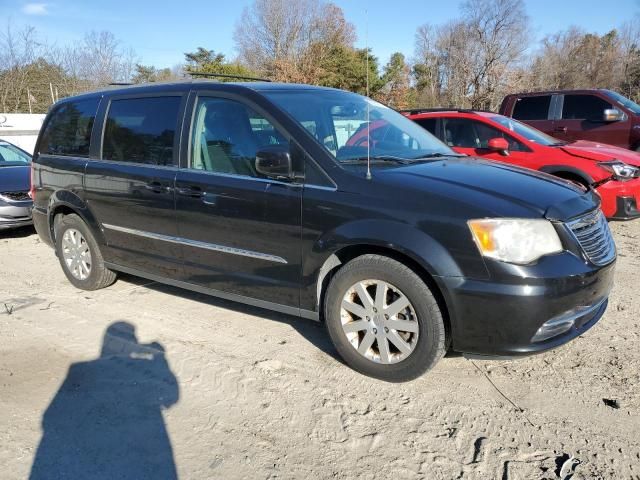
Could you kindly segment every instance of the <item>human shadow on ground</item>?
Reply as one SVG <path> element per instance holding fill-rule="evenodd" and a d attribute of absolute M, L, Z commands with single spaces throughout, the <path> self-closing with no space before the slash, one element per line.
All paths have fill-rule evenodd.
<path fill-rule="evenodd" d="M 116 479 L 178 479 L 171 444 L 161 412 L 179 401 L 179 385 L 166 360 L 164 348 L 158 343 L 140 344 L 137 339 L 134 326 L 126 322 L 115 322 L 107 328 L 99 359 L 72 364 L 62 385 L 44 414 L 42 422 L 43 434 L 35 456 L 30 476 L 31 480 L 56 479 L 85 479 L 89 480 Z"/>

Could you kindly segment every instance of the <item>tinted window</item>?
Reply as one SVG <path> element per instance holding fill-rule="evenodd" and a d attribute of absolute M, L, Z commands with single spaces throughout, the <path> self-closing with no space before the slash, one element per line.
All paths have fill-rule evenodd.
<path fill-rule="evenodd" d="M 487 149 L 489 140 L 493 138 L 503 138 L 508 141 L 510 150 L 517 151 L 527 151 L 526 147 L 512 137 L 493 127 L 482 122 L 463 118 L 448 118 L 443 119 L 446 142 L 449 146 L 464 148 Z"/>
<path fill-rule="evenodd" d="M 113 100 L 110 104 L 107 118 L 103 143 L 103 158 L 107 160 L 123 161 L 164 166 L 174 164 L 174 141 L 178 118 L 178 114 L 181 97 L 161 97 Z"/>
<path fill-rule="evenodd" d="M 40 146 L 39 153 L 58 155 L 88 157 L 92 130 L 99 99 L 95 98 L 86 100 L 70 102 L 65 103 L 55 108 L 45 128 Z"/>
<path fill-rule="evenodd" d="M 419 125 L 424 128 L 431 133 L 431 134 L 435 136 L 436 134 L 436 127 L 437 119 L 435 118 L 424 118 L 420 119 L 416 119 L 415 122 Z"/>
<path fill-rule="evenodd" d="M 258 176 L 255 167 L 256 153 L 263 147 L 271 145 L 289 145 L 287 140 L 269 121 L 249 107 L 237 101 L 219 98 L 206 98 L 199 98 L 196 105 L 191 142 L 191 168 L 215 172 L 252 176 Z"/>
<path fill-rule="evenodd" d="M 588 119 L 599 120 L 603 118 L 604 110 L 612 108 L 612 104 L 599 97 L 592 95 L 565 95 L 564 98 L 562 119 Z"/>
<path fill-rule="evenodd" d="M 547 120 L 552 96 L 548 95 L 546 96 L 536 96 L 520 98 L 516 102 L 512 117 L 521 120 Z"/>

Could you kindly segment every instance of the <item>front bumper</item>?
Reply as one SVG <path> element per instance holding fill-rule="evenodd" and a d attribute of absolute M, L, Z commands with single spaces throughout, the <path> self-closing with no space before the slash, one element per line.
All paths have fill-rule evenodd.
<path fill-rule="evenodd" d="M 614 274 L 614 262 L 601 268 L 586 264 L 583 260 L 568 252 L 543 258 L 534 266 L 501 265 L 502 275 L 492 275 L 493 280 L 478 280 L 450 277 L 439 277 L 440 283 L 444 284 L 445 296 L 449 309 L 452 331 L 452 350 L 474 357 L 513 357 L 529 355 L 552 349 L 568 342 L 595 325 L 605 312 Z M 547 339 L 535 341 L 536 332 L 549 320 L 575 316 L 575 323 L 567 330 Z"/>
<path fill-rule="evenodd" d="M 28 202 L 4 203 L 0 207 L 0 230 L 6 230 L 31 225 L 33 224 L 31 211 L 32 203 Z"/>
<path fill-rule="evenodd" d="M 596 189 L 602 200 L 601 207 L 607 218 L 611 220 L 631 220 L 636 218 L 640 218 L 640 211 L 638 207 L 640 206 L 640 178 L 622 182 L 613 180 L 602 185 Z"/>

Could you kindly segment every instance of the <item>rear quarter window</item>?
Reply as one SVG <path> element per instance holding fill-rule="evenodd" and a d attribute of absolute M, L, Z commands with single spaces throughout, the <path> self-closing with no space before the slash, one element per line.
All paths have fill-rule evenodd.
<path fill-rule="evenodd" d="M 88 157 L 89 153 L 91 135 L 100 98 L 94 98 L 85 100 L 66 102 L 54 109 L 45 127 L 39 149 L 39 153 L 43 154 L 84 157 Z"/>
<path fill-rule="evenodd" d="M 517 99 L 513 112 L 512 117 L 519 120 L 544 120 L 548 119 L 550 106 L 552 97 L 549 95 L 539 96 L 525 97 Z"/>
<path fill-rule="evenodd" d="M 107 115 L 103 138 L 102 159 L 107 160 L 165 166 L 175 165 L 174 143 L 178 121 L 178 115 L 182 98 L 178 96 L 153 97 L 118 99 L 112 100 Z"/>

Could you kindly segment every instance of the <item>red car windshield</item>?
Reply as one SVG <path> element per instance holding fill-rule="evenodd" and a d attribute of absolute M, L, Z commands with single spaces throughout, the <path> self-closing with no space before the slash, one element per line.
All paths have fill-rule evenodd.
<path fill-rule="evenodd" d="M 567 144 L 563 142 L 529 126 L 511 118 L 506 117 L 499 115 L 493 115 L 488 117 L 493 121 L 532 142 L 545 146 L 557 146 Z"/>

